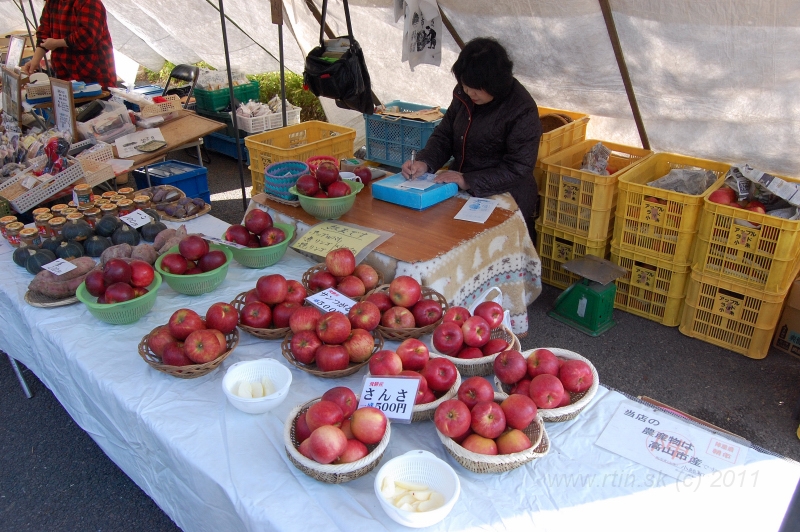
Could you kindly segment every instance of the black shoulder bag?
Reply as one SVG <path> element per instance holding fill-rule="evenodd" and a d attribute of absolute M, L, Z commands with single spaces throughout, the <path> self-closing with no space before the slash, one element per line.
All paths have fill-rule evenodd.
<path fill-rule="evenodd" d="M 354 38 L 347 0 L 343 0 L 348 32 L 349 48 L 341 57 L 332 62 L 321 57 L 325 52 L 324 35 L 325 21 L 327 9 L 327 0 L 323 0 L 320 28 L 320 45 L 312 50 L 305 59 L 304 83 L 312 93 L 319 97 L 328 97 L 336 100 L 337 106 L 347 109 L 352 109 L 367 114 L 373 114 L 374 108 L 370 80 L 362 50 Z"/>

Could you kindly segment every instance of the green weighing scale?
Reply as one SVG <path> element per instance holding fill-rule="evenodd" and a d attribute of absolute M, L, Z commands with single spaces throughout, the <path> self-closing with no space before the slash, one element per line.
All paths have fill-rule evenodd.
<path fill-rule="evenodd" d="M 612 281 L 627 274 L 627 270 L 605 259 L 590 255 L 562 263 L 562 268 L 583 278 L 563 291 L 555 301 L 554 308 L 548 315 L 593 337 L 600 335 L 616 325 L 613 315 L 613 310 L 617 286 Z"/>

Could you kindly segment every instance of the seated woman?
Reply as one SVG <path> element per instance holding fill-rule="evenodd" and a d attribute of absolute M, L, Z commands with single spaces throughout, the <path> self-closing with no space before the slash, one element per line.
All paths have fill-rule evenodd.
<path fill-rule="evenodd" d="M 542 130 L 536 103 L 520 82 L 513 77 L 513 64 L 504 48 L 496 40 L 489 38 L 477 38 L 466 44 L 451 69 L 458 83 L 453 92 L 453 98 L 444 117 L 414 160 L 404 162 L 401 173 L 408 179 L 440 168 L 453 156 L 454 160 L 449 169 L 436 176 L 436 182 L 451 182 L 476 197 L 485 197 L 510 192 L 521 212 L 533 237 L 533 217 L 538 200 L 537 187 L 533 176 Z"/>

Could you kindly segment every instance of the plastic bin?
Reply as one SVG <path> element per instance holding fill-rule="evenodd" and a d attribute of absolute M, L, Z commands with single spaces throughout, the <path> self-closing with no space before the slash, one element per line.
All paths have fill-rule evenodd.
<path fill-rule="evenodd" d="M 236 142 L 234 137 L 229 136 L 218 133 L 211 133 L 203 138 L 203 143 L 207 150 L 213 152 L 222 154 L 235 159 L 237 158 Z M 245 164 L 250 164 L 249 152 L 245 145 L 244 137 L 240 137 L 239 142 L 241 149 L 243 160 Z"/>
<path fill-rule="evenodd" d="M 150 165 L 148 169 L 152 186 L 163 185 L 169 185 L 180 189 L 190 198 L 201 198 L 207 203 L 211 202 L 207 178 L 207 169 L 201 166 L 174 160 L 170 160 Z M 144 168 L 132 171 L 138 189 L 148 188 L 148 183 Z"/>
<path fill-rule="evenodd" d="M 164 88 L 160 86 L 156 85 L 144 85 L 135 87 L 131 92 L 145 96 L 151 97 L 158 96 L 162 96 Z M 123 100 L 124 105 L 129 109 L 135 112 L 139 112 L 141 110 L 139 105 L 129 101 Z"/>
<path fill-rule="evenodd" d="M 435 128 L 442 119 L 430 122 L 375 114 L 365 116 L 367 160 L 398 167 L 411 158 L 411 150 L 417 151 L 422 149 Z M 385 104 L 386 107 L 399 107 L 400 111 L 417 111 L 431 108 L 432 106 L 394 100 Z M 447 112 L 445 108 L 439 110 L 443 113 Z"/>
<path fill-rule="evenodd" d="M 592 240 L 604 239 L 609 231 L 616 203 L 618 177 L 629 167 L 642 161 L 653 153 L 649 150 L 591 139 L 584 141 L 556 153 L 541 160 L 544 172 L 544 185 L 540 193 L 542 197 L 541 220 L 543 224 L 555 228 Z M 608 167 L 614 169 L 614 173 L 608 176 L 602 176 L 580 169 L 583 157 L 600 141 L 612 151 L 608 161 Z"/>
<path fill-rule="evenodd" d="M 215 112 L 198 109 L 196 112 L 200 116 L 226 124 L 226 129 L 220 133 L 228 137 L 234 137 L 235 133 L 233 127 L 232 112 Z M 239 134 L 240 138 L 247 136 L 247 132 L 240 129 Z"/>
<path fill-rule="evenodd" d="M 602 258 L 607 258 L 609 251 L 610 236 L 601 240 L 589 240 L 560 230 L 545 226 L 537 221 L 535 226 L 537 239 L 536 248 L 539 254 L 542 265 L 541 281 L 561 289 L 565 289 L 582 278 L 561 268 L 562 264 L 570 260 L 580 258 L 587 255 L 592 255 Z"/>
<path fill-rule="evenodd" d="M 273 113 L 271 114 L 255 117 L 244 117 L 237 114 L 237 123 L 240 129 L 248 133 L 256 133 L 283 127 L 283 118 L 282 113 Z M 294 125 L 300 123 L 301 108 L 295 109 L 287 109 L 287 125 Z"/>
<path fill-rule="evenodd" d="M 679 330 L 683 334 L 731 350 L 749 357 L 759 359 L 765 357 L 770 347 L 773 333 L 778 324 L 783 303 L 788 291 L 781 294 L 773 294 L 746 288 L 741 285 L 698 273 L 693 268 L 688 286 Z"/>
<path fill-rule="evenodd" d="M 627 270 L 627 276 L 615 280 L 617 288 L 615 299 L 615 308 L 646 318 L 666 326 L 679 326 L 687 281 L 692 270 L 689 264 L 678 264 L 637 252 L 632 252 L 621 249 L 616 245 L 616 240 L 612 240 L 611 249 L 611 261 Z"/>
<path fill-rule="evenodd" d="M 196 102 L 196 109 L 215 112 L 224 110 L 230 105 L 230 93 L 228 87 L 216 90 L 205 90 L 196 87 L 193 92 L 193 96 Z M 259 99 L 259 85 L 258 81 L 251 81 L 248 83 L 235 86 L 233 91 L 236 99 L 241 102 L 246 102 Z"/>
<path fill-rule="evenodd" d="M 614 239 L 619 247 L 624 250 L 643 253 L 680 264 L 691 263 L 692 249 L 703 208 L 703 198 L 717 187 L 713 186 L 700 195 L 692 195 L 651 187 L 647 184 L 666 175 L 673 169 L 696 168 L 713 171 L 719 179 L 714 185 L 721 185 L 729 168 L 729 164 L 668 153 L 657 153 L 638 164 L 632 166 L 620 175 L 618 183 L 618 199 L 614 232 Z"/>
<path fill-rule="evenodd" d="M 319 121 L 307 121 L 299 124 L 251 135 L 244 139 L 250 155 L 250 168 L 252 176 L 253 194 L 261 193 L 264 188 L 264 171 L 272 163 L 289 160 L 304 161 L 315 155 L 329 155 L 337 160 L 352 157 L 356 133 L 355 129 Z"/>
<path fill-rule="evenodd" d="M 534 172 L 534 176 L 537 186 L 537 190 L 541 190 L 543 183 L 543 170 L 541 159 L 585 140 L 587 126 L 589 119 L 588 115 L 571 111 L 552 108 L 538 107 L 538 113 L 540 117 L 551 114 L 558 114 L 570 118 L 572 121 L 551 131 L 542 134 Z"/>

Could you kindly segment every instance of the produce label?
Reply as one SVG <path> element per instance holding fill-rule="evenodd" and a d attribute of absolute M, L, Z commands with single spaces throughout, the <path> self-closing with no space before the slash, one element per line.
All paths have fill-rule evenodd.
<path fill-rule="evenodd" d="M 43 269 L 47 270 L 56 275 L 61 275 L 77 268 L 74 264 L 63 259 L 58 259 L 42 266 Z"/>
<path fill-rule="evenodd" d="M 404 423 L 410 423 L 418 387 L 420 380 L 412 377 L 379 377 L 366 375 L 359 402 L 359 408 L 366 407 L 374 407 L 382 411 L 392 421 Z"/>
<path fill-rule="evenodd" d="M 332 288 L 330 288 L 307 297 L 306 300 L 312 305 L 316 307 L 323 312 L 328 312 L 335 311 L 340 312 L 346 315 L 350 309 L 356 302 Z"/>
<path fill-rule="evenodd" d="M 702 477 L 710 480 L 730 472 L 725 470 L 744 464 L 749 444 L 712 431 L 694 423 L 678 419 L 660 410 L 632 401 L 624 401 L 618 408 L 607 426 L 596 442 L 598 446 L 684 482 L 700 482 Z"/>
<path fill-rule="evenodd" d="M 382 235 L 361 229 L 357 229 L 335 222 L 330 221 L 318 224 L 312 227 L 292 245 L 294 249 L 323 257 L 332 250 L 340 248 L 349 248 L 357 256 L 365 248 Z"/>
<path fill-rule="evenodd" d="M 151 217 L 140 209 L 137 209 L 129 214 L 120 217 L 120 219 L 132 228 L 136 229 L 149 223 L 153 220 Z"/>
<path fill-rule="evenodd" d="M 218 244 L 236 248 L 239 249 L 244 249 L 247 247 L 234 242 L 232 242 L 214 237 L 203 235 L 203 239 Z"/>

